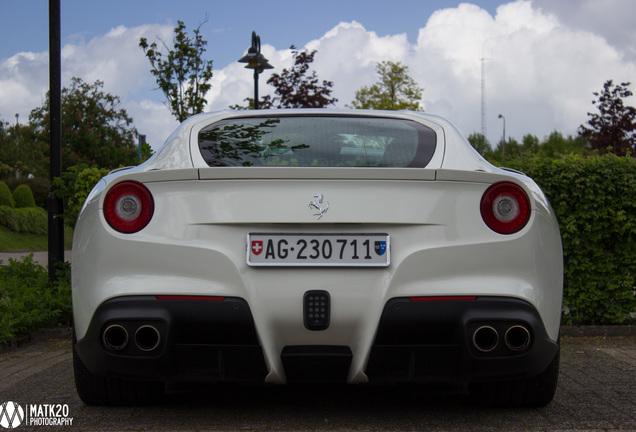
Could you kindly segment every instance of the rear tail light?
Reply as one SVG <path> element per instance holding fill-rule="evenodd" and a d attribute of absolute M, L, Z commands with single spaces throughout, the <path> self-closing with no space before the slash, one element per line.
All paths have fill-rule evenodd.
<path fill-rule="evenodd" d="M 503 182 L 492 185 L 484 194 L 481 201 L 481 214 L 484 221 L 489 228 L 500 234 L 512 234 L 521 230 L 527 223 L 530 217 L 531 211 L 530 201 L 527 195 L 523 189 L 514 183 Z"/>
<path fill-rule="evenodd" d="M 154 202 L 151 193 L 143 184 L 133 181 L 124 181 L 115 185 L 107 194 L 105 199 L 103 212 L 107 222 L 114 230 L 124 233 L 134 233 L 139 231 L 146 227 L 152 218 L 154 211 Z"/>

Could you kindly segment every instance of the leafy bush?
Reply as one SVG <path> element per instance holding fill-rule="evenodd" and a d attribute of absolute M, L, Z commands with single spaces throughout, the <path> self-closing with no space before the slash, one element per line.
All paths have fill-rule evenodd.
<path fill-rule="evenodd" d="M 47 208 L 47 200 L 50 188 L 50 181 L 46 178 L 41 177 L 29 178 L 23 176 L 17 179 L 13 177 L 4 179 L 4 182 L 9 186 L 10 190 L 14 190 L 19 186 L 26 183 L 32 191 L 35 201 L 37 207 Z"/>
<path fill-rule="evenodd" d="M 42 235 L 48 233 L 48 216 L 46 210 L 38 207 L 19 208 L 15 208 L 4 206 L 0 206 L 0 224 L 15 232 L 37 234 Z"/>
<path fill-rule="evenodd" d="M 630 321 L 630 313 L 636 311 L 636 299 L 634 289 L 636 285 L 636 158 L 609 155 L 588 157 L 571 155 L 552 159 L 537 156 L 508 160 L 506 165 L 524 172 L 534 179 L 546 194 L 558 217 L 564 250 L 564 310 L 563 323 L 568 324 L 621 324 Z"/>
<path fill-rule="evenodd" d="M 0 206 L 14 207 L 15 205 L 13 198 L 13 197 L 9 188 L 6 183 L 2 182 L 0 182 Z"/>
<path fill-rule="evenodd" d="M 64 221 L 67 226 L 74 227 L 82 207 L 89 193 L 101 178 L 108 174 L 110 170 L 103 168 L 89 168 L 85 165 L 76 165 L 68 169 L 63 173 L 61 178 L 56 178 L 54 182 L 57 196 L 64 199 Z"/>
<path fill-rule="evenodd" d="M 17 335 L 29 333 L 37 329 L 51 327 L 61 324 L 69 325 L 72 313 L 71 298 L 70 264 L 61 262 L 57 272 L 58 280 L 54 284 L 49 281 L 48 273 L 46 269 L 33 261 L 33 256 L 29 255 L 20 261 L 10 259 L 8 265 L 0 265 L 0 344 L 8 343 Z"/>
<path fill-rule="evenodd" d="M 29 186 L 25 184 L 21 184 L 15 189 L 13 193 L 13 197 L 15 204 L 15 208 L 29 208 L 36 207 L 35 200 L 32 192 Z"/>

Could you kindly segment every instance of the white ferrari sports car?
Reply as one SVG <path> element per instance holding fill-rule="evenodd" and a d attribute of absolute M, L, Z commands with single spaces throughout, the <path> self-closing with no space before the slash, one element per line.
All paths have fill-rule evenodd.
<path fill-rule="evenodd" d="M 475 399 L 488 405 L 542 406 L 552 401 L 558 379 L 563 267 L 560 233 L 553 210 L 539 187 L 524 174 L 494 167 L 483 159 L 453 125 L 441 117 L 416 112 L 306 109 L 286 110 L 230 111 L 197 115 L 183 122 L 156 154 L 140 166 L 114 171 L 99 181 L 86 200 L 76 226 L 73 248 L 74 369 L 78 394 L 87 405 L 150 404 L 161 396 L 165 383 L 191 380 L 253 383 L 338 382 L 348 383 L 465 382 Z"/>

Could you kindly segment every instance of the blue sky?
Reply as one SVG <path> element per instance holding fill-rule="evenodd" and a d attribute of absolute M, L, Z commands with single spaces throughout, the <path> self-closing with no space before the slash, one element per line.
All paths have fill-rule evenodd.
<path fill-rule="evenodd" d="M 357 1 L 321 0 L 318 7 L 303 0 L 183 0 L 179 1 L 135 0 L 61 0 L 62 43 L 75 42 L 79 39 L 86 41 L 108 32 L 111 28 L 119 26 L 133 27 L 146 24 L 167 24 L 173 26 L 181 19 L 190 30 L 209 17 L 201 29 L 208 45 L 211 56 L 220 68 L 241 57 L 242 53 L 251 43 L 251 31 L 257 31 L 263 42 L 283 49 L 293 44 L 300 47 L 310 40 L 319 38 L 327 31 L 341 22 L 357 21 L 380 35 L 406 33 L 410 39 L 415 39 L 419 29 L 435 10 L 457 6 L 462 1 L 448 0 L 398 0 L 391 2 L 372 0 Z M 48 0 L 2 0 L 2 13 L 0 17 L 0 33 L 3 43 L 0 47 L 0 58 L 7 58 L 18 52 L 25 51 L 39 52 L 48 50 Z M 484 0 L 474 2 L 492 14 L 500 4 L 507 3 L 501 0 Z"/>
<path fill-rule="evenodd" d="M 170 1 L 128 0 L 62 0 L 62 64 L 63 86 L 75 75 L 86 82 L 103 81 L 105 90 L 122 98 L 122 105 L 133 118 L 139 132 L 147 135 L 151 145 L 157 149 L 176 126 L 149 71 L 150 65 L 137 45 L 142 35 L 150 41 L 171 40 L 173 26 L 181 19 L 190 31 L 206 19 L 200 30 L 208 43 L 208 57 L 214 61 L 214 76 L 206 110 L 220 110 L 252 96 L 252 74 L 236 62 L 250 45 L 252 30 L 260 34 L 263 53 L 276 68 L 261 75 L 261 95 L 273 91 L 265 83 L 269 74 L 291 66 L 290 45 L 318 51 L 313 66 L 320 79 L 334 81 L 333 96 L 338 97 L 338 108 L 351 102 L 356 90 L 377 80 L 375 65 L 384 59 L 403 63 L 423 90 L 422 108 L 429 112 L 442 115 L 454 122 L 465 135 L 484 131 L 492 144 L 502 138 L 500 113 L 506 117 L 506 135 L 519 140 L 529 132 L 542 139 L 554 130 L 573 135 L 594 108 L 591 101 L 607 79 L 636 82 L 636 0 L 476 0 L 470 1 L 412 0 L 325 0 L 318 2 L 282 0 L 255 1 L 229 0 L 192 0 Z M 0 119 L 6 122 L 26 121 L 31 110 L 42 105 L 48 86 L 48 0 L 1 0 L 0 38 Z M 482 93 L 482 78 L 487 90 Z"/>

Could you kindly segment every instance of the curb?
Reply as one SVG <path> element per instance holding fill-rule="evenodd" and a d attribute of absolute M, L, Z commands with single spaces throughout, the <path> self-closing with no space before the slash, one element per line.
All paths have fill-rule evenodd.
<path fill-rule="evenodd" d="M 0 354 L 8 353 L 17 349 L 41 342 L 46 342 L 57 339 L 72 339 L 72 327 L 57 327 L 55 328 L 40 330 L 36 331 L 31 334 L 19 336 L 15 337 L 12 341 L 7 344 L 0 345 Z"/>
<path fill-rule="evenodd" d="M 636 336 L 636 326 L 632 325 L 602 326 L 589 325 L 587 326 L 561 326 L 561 336 L 576 337 L 625 337 Z"/>

